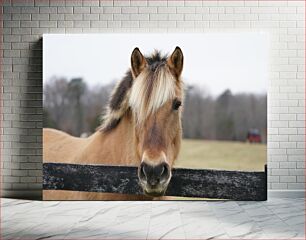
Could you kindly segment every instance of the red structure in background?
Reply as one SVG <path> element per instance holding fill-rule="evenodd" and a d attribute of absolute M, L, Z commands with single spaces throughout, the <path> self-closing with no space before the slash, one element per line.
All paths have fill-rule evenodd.
<path fill-rule="evenodd" d="M 247 137 L 247 141 L 251 143 L 261 143 L 262 139 L 261 141 L 261 136 L 259 130 L 257 129 L 250 129 L 248 132 Z"/>

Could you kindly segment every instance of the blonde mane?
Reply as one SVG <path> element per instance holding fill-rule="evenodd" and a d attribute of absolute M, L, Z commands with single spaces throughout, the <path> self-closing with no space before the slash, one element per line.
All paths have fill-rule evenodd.
<path fill-rule="evenodd" d="M 110 100 L 102 119 L 103 123 L 99 128 L 102 131 L 107 132 L 113 129 L 117 126 L 124 115 L 130 108 L 135 114 L 137 123 L 143 122 L 149 115 L 154 113 L 158 109 L 169 100 L 175 98 L 177 82 L 166 63 L 167 56 L 161 57 L 159 52 L 155 51 L 151 57 L 147 57 L 148 67 L 142 71 L 136 79 L 133 78 L 130 70 L 127 74 L 115 87 L 111 95 Z"/>
<path fill-rule="evenodd" d="M 129 99 L 129 105 L 136 116 L 137 123 L 143 122 L 149 115 L 154 113 L 158 109 L 170 99 L 175 99 L 175 80 L 170 71 L 166 65 L 159 65 L 154 72 L 147 70 L 144 71 L 136 78 L 132 88 Z"/>

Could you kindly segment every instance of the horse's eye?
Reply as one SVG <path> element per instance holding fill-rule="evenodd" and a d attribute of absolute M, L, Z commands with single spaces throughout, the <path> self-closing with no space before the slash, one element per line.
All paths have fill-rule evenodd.
<path fill-rule="evenodd" d="M 181 101 L 180 101 L 176 99 L 173 101 L 172 109 L 173 107 L 173 110 L 178 110 L 181 105 Z"/>

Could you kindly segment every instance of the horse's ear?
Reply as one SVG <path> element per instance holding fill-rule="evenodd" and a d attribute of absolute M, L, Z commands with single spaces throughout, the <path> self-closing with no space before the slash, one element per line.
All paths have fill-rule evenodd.
<path fill-rule="evenodd" d="M 133 50 L 131 57 L 131 66 L 133 77 L 136 78 L 144 69 L 147 65 L 147 62 L 145 58 L 137 47 Z"/>
<path fill-rule="evenodd" d="M 181 74 L 183 67 L 183 54 L 181 49 L 177 46 L 174 51 L 171 55 L 167 60 L 167 63 L 170 69 L 174 75 L 178 78 Z"/>

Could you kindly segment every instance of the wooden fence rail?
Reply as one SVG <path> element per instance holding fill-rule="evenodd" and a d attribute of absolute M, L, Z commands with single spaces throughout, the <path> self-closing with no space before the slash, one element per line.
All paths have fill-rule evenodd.
<path fill-rule="evenodd" d="M 166 194 L 168 196 L 195 197 L 200 198 L 228 199 L 235 200 L 267 200 L 267 171 L 265 165 L 265 171 L 259 172 L 226 171 L 222 170 L 191 169 L 179 168 L 173 169 L 172 178 L 169 184 Z M 68 190 L 75 191 L 98 192 L 118 193 L 127 194 L 143 194 L 138 182 L 137 171 L 137 167 L 117 166 L 90 165 L 66 164 L 58 163 L 43 163 L 43 190 Z"/>

